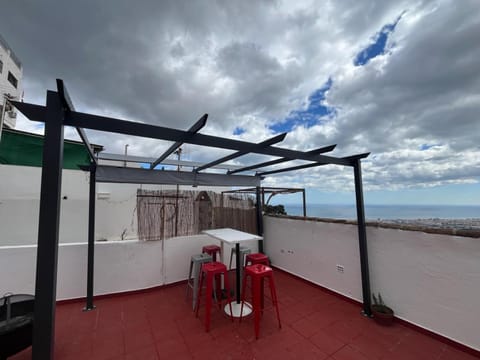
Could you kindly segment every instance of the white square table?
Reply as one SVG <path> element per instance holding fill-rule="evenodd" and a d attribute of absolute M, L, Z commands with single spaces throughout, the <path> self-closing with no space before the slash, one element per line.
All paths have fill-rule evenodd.
<path fill-rule="evenodd" d="M 222 253 L 222 258 L 224 255 L 223 243 L 231 244 L 235 244 L 236 252 L 236 301 L 232 303 L 232 316 L 236 317 L 240 317 L 241 306 L 240 281 L 241 276 L 240 261 L 240 242 L 256 240 L 263 240 L 263 238 L 257 235 L 252 234 L 229 228 L 219 228 L 221 229 L 204 230 L 203 233 L 221 241 Z M 245 304 L 243 314 L 245 316 L 251 313 L 251 306 Z M 230 308 L 227 303 L 225 310 L 230 315 Z"/>

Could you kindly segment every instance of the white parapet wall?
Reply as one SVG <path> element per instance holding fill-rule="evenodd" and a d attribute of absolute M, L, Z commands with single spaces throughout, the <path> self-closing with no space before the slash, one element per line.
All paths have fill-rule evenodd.
<path fill-rule="evenodd" d="M 219 241 L 205 235 L 171 238 L 164 241 L 139 241 L 135 240 L 95 242 L 94 295 L 102 295 L 150 288 L 187 280 L 191 255 L 200 253 L 203 246 L 209 244 L 221 245 Z M 21 246 L 0 246 L 0 296 L 7 292 L 33 294 L 35 289 L 36 253 L 37 245 L 23 245 Z M 63 243 L 59 245 L 58 261 L 57 300 L 82 298 L 86 296 L 87 256 L 87 243 Z M 230 257 L 231 246 L 225 245 L 224 250 L 224 262 L 228 264 Z M 253 252 L 258 251 L 258 241 L 253 241 L 242 244 L 251 248 Z"/>
<path fill-rule="evenodd" d="M 480 351 L 480 313 L 477 308 L 480 297 L 480 239 L 374 227 L 367 227 L 367 235 L 371 292 L 381 293 L 385 303 L 393 308 L 397 317 Z M 356 300 L 362 301 L 362 292 L 357 225 L 286 218 L 264 217 L 265 252 L 269 255 L 273 265 L 331 290 Z"/>
<path fill-rule="evenodd" d="M 2 232 L 0 239 L 0 246 L 19 245 L 33 245 L 37 243 L 40 196 L 41 173 L 42 169 L 38 167 L 7 165 L 0 165 L 0 177 L 2 181 L 0 188 L 0 225 Z M 175 188 L 174 186 L 103 183 L 99 183 L 96 187 L 97 196 L 96 203 L 95 239 L 116 240 L 131 240 L 137 238 L 137 228 L 136 195 L 139 188 L 155 190 Z M 86 242 L 88 238 L 89 173 L 78 170 L 63 170 L 62 175 L 61 205 L 59 238 L 61 243 L 67 243 Z"/>
<path fill-rule="evenodd" d="M 0 165 L 0 176 L 2 183 L 0 190 L 0 225 L 2 229 L 2 236 L 0 240 L 0 246 L 9 245 L 33 245 L 37 243 L 41 176 L 41 168 L 37 167 L 6 165 Z M 120 184 L 97 184 L 97 193 L 108 194 L 108 196 L 97 195 L 96 206 L 96 239 L 133 239 L 137 237 L 136 230 L 136 190 L 142 185 Z M 62 179 L 60 223 L 59 238 L 61 243 L 87 242 L 88 233 L 88 221 L 89 173 L 78 170 L 63 170 Z"/>
<path fill-rule="evenodd" d="M 0 178 L 2 182 L 0 188 L 0 226 L 2 233 L 0 240 L 0 246 L 33 245 L 37 244 L 40 196 L 41 174 L 42 169 L 38 167 L 7 165 L 0 164 Z M 125 184 L 109 183 L 98 183 L 96 187 L 95 240 L 132 240 L 137 239 L 137 189 L 159 190 L 176 189 L 176 185 Z M 87 242 L 88 236 L 89 186 L 89 173 L 78 170 L 64 170 L 62 175 L 61 204 L 59 238 L 60 243 L 70 243 Z M 197 187 L 196 190 L 215 190 L 210 187 Z"/>

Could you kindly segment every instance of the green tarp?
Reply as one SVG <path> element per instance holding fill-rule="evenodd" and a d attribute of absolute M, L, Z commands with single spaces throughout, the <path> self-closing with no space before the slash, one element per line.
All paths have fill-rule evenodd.
<path fill-rule="evenodd" d="M 14 130 L 7 129 L 3 129 L 0 144 L 0 164 L 20 165 L 42 167 L 43 143 L 43 136 L 41 135 L 26 133 Z M 65 141 L 64 145 L 63 168 L 79 170 L 78 165 L 89 165 L 89 154 L 82 143 L 70 141 Z"/>

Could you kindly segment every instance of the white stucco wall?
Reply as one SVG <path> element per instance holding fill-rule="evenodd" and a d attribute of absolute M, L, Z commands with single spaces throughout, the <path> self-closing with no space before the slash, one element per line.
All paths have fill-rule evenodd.
<path fill-rule="evenodd" d="M 480 351 L 480 314 L 477 310 L 480 288 L 480 239 L 371 227 L 367 227 L 371 291 L 381 292 L 385 302 L 394 309 L 398 317 Z M 361 302 L 362 294 L 357 229 L 355 225 L 265 217 L 264 222 L 265 235 L 264 248 L 275 266 Z M 202 246 L 217 241 L 204 235 L 166 239 L 162 251 L 162 242 L 117 241 L 97 242 L 95 246 L 95 294 L 106 294 L 146 288 L 186 280 L 191 255 L 200 252 Z M 36 245 L 22 246 L 0 246 L 0 292 L 33 293 L 34 288 Z M 86 275 L 87 247 L 85 243 L 71 243 L 60 245 L 58 274 L 57 299 L 84 298 L 86 290 Z M 230 248 L 225 247 L 225 262 L 229 260 Z M 252 251 L 257 251 L 257 242 L 251 242 Z M 337 270 L 337 264 L 344 267 L 343 273 Z"/>
<path fill-rule="evenodd" d="M 222 245 L 219 241 L 205 235 L 198 235 L 167 239 L 162 245 L 162 241 L 149 241 L 145 242 L 135 240 L 95 242 L 95 264 L 94 273 L 95 295 L 101 295 L 149 288 L 161 285 L 170 284 L 187 279 L 191 255 L 200 253 L 204 245 L 213 244 Z M 7 292 L 32 294 L 35 290 L 35 274 L 37 245 L 23 245 L 21 246 L 0 246 L 0 295 Z M 61 300 L 85 297 L 86 291 L 87 261 L 87 243 L 60 244 L 58 259 L 57 299 Z M 253 252 L 259 251 L 257 241 L 251 241 L 241 244 L 251 248 Z M 224 248 L 225 264 L 229 262 L 231 248 L 228 244 Z"/>
<path fill-rule="evenodd" d="M 95 243 L 94 295 L 108 294 L 143 289 L 173 283 L 187 279 L 191 255 L 200 253 L 203 246 L 209 244 L 216 244 L 221 245 L 219 241 L 205 235 L 194 236 L 166 239 L 163 245 L 161 241 L 154 241 L 144 242 L 135 240 L 100 242 Z M 18 293 L 34 293 L 35 285 L 36 253 L 37 249 L 36 245 L 25 245 L 21 246 L 0 246 L 0 295 L 7 292 Z M 57 300 L 86 297 L 87 243 L 69 243 L 59 245 L 58 262 Z M 253 252 L 258 251 L 257 241 L 253 241 L 242 244 L 251 248 Z M 224 261 L 228 264 L 231 247 L 225 244 L 224 251 L 225 257 Z"/>
<path fill-rule="evenodd" d="M 313 221 L 300 221 L 292 219 L 281 219 L 269 217 L 264 217 L 264 225 L 265 239 L 264 250 L 270 257 L 275 266 L 342 294 L 360 301 L 362 296 L 359 254 L 358 246 L 355 237 L 357 229 L 353 226 L 341 226 L 331 223 L 320 223 Z M 339 273 L 336 269 L 337 265 L 344 266 L 344 273 Z"/>
<path fill-rule="evenodd" d="M 13 245 L 31 245 L 37 243 L 40 190 L 41 178 L 41 168 L 24 166 L 0 165 L 0 177 L 2 181 L 0 188 L 0 226 L 2 233 L 0 240 L 0 246 Z M 151 189 L 161 189 L 172 188 L 172 186 L 98 183 L 97 188 L 95 233 L 95 239 L 122 240 L 137 239 L 136 193 L 138 188 Z M 63 170 L 62 179 L 60 228 L 59 241 L 64 243 L 87 242 L 88 216 L 89 174 L 78 170 Z"/>
<path fill-rule="evenodd" d="M 367 227 L 370 280 L 372 292 L 381 292 L 385 302 L 394 309 L 398 317 L 480 351 L 480 313 L 477 306 L 480 296 L 480 239 L 431 234 L 412 231 Z M 264 217 L 265 249 L 275 266 L 361 302 L 362 296 L 357 227 L 354 225 Z M 344 273 L 337 271 L 337 265 L 344 265 Z"/>
<path fill-rule="evenodd" d="M 0 245 L 23 245 L 36 244 L 37 240 L 41 174 L 41 169 L 33 167 L 5 165 L 0 165 L 0 177 L 3 181 L 0 190 L 0 226 L 2 230 Z M 64 170 L 62 180 L 62 197 L 67 196 L 61 202 L 60 238 L 62 242 L 75 242 L 87 240 L 88 218 L 88 174 L 80 171 Z"/>
<path fill-rule="evenodd" d="M 41 168 L 37 167 L 6 165 L 0 164 L 0 226 L 2 233 L 0 240 L 0 246 L 15 245 L 31 245 L 37 243 L 40 190 L 41 180 Z M 154 190 L 176 189 L 176 185 L 150 185 L 132 184 L 98 183 L 96 187 L 97 192 L 95 222 L 95 240 L 128 240 L 137 239 L 137 228 L 136 195 L 139 188 Z M 86 242 L 88 238 L 88 220 L 89 174 L 79 170 L 63 170 L 62 177 L 60 228 L 59 239 L 60 243 L 67 243 Z M 196 187 L 196 191 L 209 190 L 215 190 L 211 187 Z M 181 187 L 181 189 L 191 189 L 191 187 Z"/>

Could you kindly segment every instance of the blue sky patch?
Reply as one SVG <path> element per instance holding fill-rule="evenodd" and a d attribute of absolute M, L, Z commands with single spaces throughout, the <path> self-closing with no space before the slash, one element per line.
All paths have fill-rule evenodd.
<path fill-rule="evenodd" d="M 325 95 L 327 91 L 331 88 L 333 80 L 330 77 L 327 82 L 320 88 L 314 91 L 308 98 L 308 105 L 306 109 L 298 110 L 293 110 L 283 121 L 277 122 L 269 126 L 269 129 L 276 133 L 288 132 L 297 126 L 302 126 L 309 128 L 319 123 L 321 117 L 327 115 L 335 113 L 335 109 L 324 105 Z"/>
<path fill-rule="evenodd" d="M 244 133 L 245 133 L 245 129 L 238 127 L 236 127 L 233 132 L 233 135 L 240 135 Z"/>
<path fill-rule="evenodd" d="M 358 53 L 354 60 L 354 66 L 362 66 L 368 63 L 368 61 L 380 55 L 385 53 L 385 49 L 388 38 L 390 34 L 394 31 L 396 26 L 401 18 L 403 14 L 396 19 L 394 23 L 383 26 L 381 30 L 375 35 L 374 42 L 369 45 L 364 49 Z"/>
<path fill-rule="evenodd" d="M 173 165 L 167 165 L 159 164 L 153 169 L 158 170 L 177 170 L 177 166 Z M 140 163 L 140 167 L 144 169 L 150 169 L 150 163 Z"/>
<path fill-rule="evenodd" d="M 423 144 L 419 146 L 419 150 L 424 151 L 436 146 L 440 145 L 438 144 Z"/>

